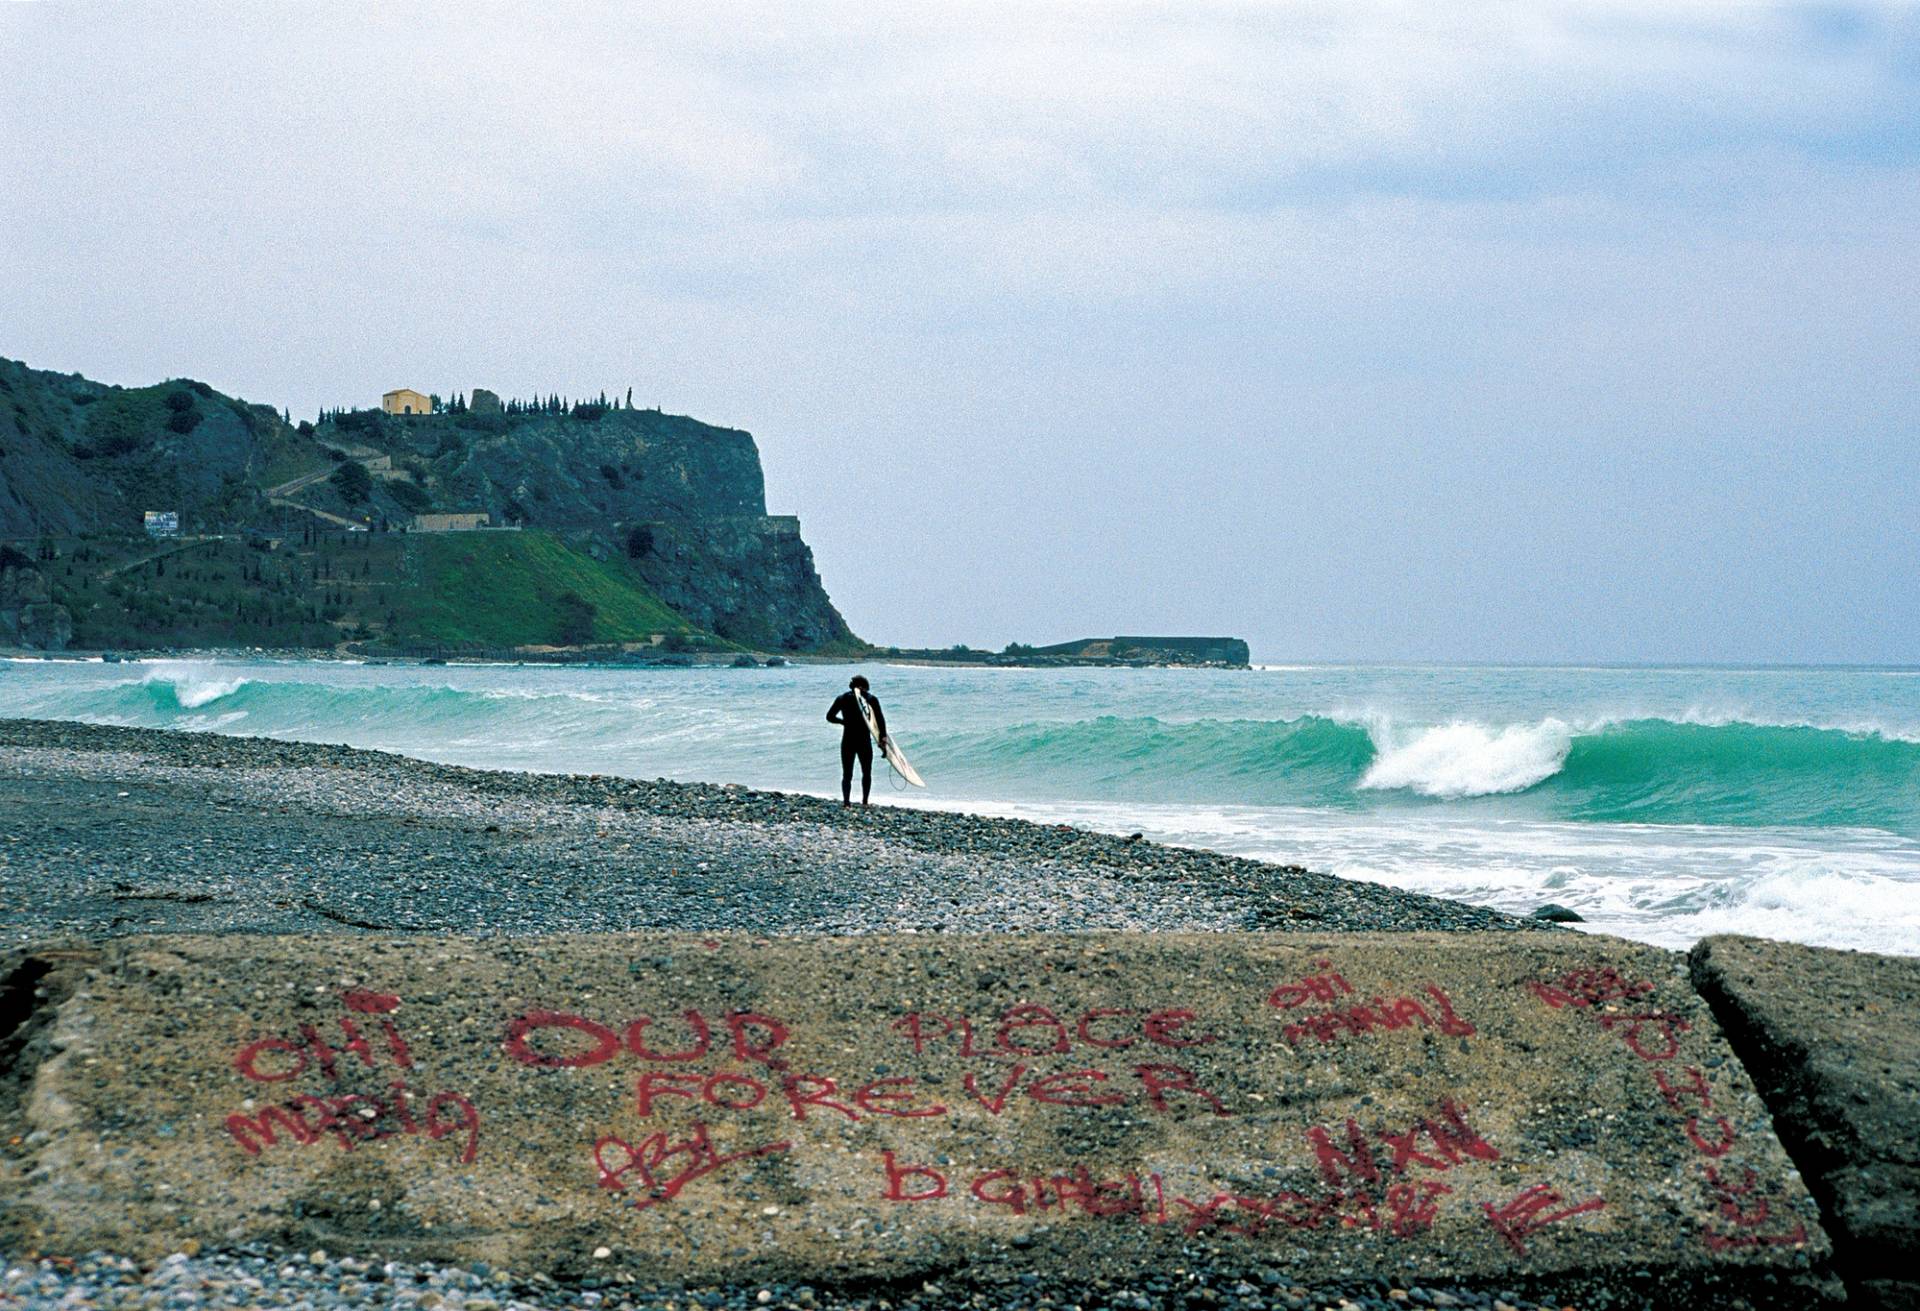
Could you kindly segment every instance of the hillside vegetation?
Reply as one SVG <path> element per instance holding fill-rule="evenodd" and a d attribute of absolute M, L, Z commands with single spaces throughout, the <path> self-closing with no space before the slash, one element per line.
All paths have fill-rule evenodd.
<path fill-rule="evenodd" d="M 177 646 L 329 646 L 348 639 L 365 648 L 456 653 L 520 647 L 704 642 L 686 621 L 661 603 L 621 565 L 600 563 L 543 534 L 532 531 L 435 535 L 321 533 L 274 548 L 229 539 L 177 542 L 74 543 L 68 553 L 41 565 L 51 576 L 53 597 L 74 615 L 78 644 L 109 649 L 152 646 L 154 633 L 166 633 Z"/>
<path fill-rule="evenodd" d="M 400 587 L 392 598 L 395 639 L 460 646 L 502 646 L 543 630 L 554 645 L 630 643 L 692 631 L 687 621 L 664 605 L 623 566 L 603 563 L 566 547 L 543 532 L 504 532 L 405 537 L 408 566 L 416 580 Z"/>

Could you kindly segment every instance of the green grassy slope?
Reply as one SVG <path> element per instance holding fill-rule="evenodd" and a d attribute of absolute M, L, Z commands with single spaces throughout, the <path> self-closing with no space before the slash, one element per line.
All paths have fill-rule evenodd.
<path fill-rule="evenodd" d="M 400 636 L 451 645 L 502 645 L 561 642 L 561 597 L 572 594 L 593 607 L 590 640 L 596 644 L 646 640 L 652 633 L 686 633 L 691 627 L 622 569 L 574 551 L 545 533 L 530 531 L 409 535 L 414 585 L 395 600 Z"/>
<path fill-rule="evenodd" d="M 98 649 L 236 645 L 324 647 L 349 639 L 381 645 L 474 650 L 650 641 L 653 634 L 679 635 L 720 646 L 663 604 L 628 571 L 574 550 L 547 534 L 531 531 L 443 534 L 328 533 L 290 538 L 276 550 L 259 549 L 237 539 L 161 542 L 137 539 L 61 543 L 57 559 L 37 562 L 55 596 L 74 615 L 74 647 Z"/>

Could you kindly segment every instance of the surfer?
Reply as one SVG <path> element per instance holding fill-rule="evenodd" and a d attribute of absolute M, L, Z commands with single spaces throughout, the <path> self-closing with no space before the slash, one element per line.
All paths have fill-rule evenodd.
<path fill-rule="evenodd" d="M 856 675 L 850 680 L 849 689 L 833 702 L 826 715 L 827 722 L 842 725 L 841 757 L 843 806 L 850 805 L 852 770 L 856 758 L 860 762 L 862 775 L 862 804 L 867 806 L 870 795 L 876 732 L 883 753 L 887 745 L 886 723 L 879 701 L 870 694 L 870 684 L 864 676 Z"/>

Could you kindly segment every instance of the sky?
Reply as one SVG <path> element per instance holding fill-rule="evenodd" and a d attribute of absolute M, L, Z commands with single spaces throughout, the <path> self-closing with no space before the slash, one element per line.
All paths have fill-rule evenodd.
<path fill-rule="evenodd" d="M 773 512 L 798 514 L 829 592 L 859 634 L 880 644 L 993 646 L 1117 633 L 1238 634 L 1264 659 L 1920 663 L 1920 6 L 1887 4 L 1284 2 L 459 4 L 301 5 L 0 3 L 0 355 L 127 385 L 186 375 L 308 417 L 323 406 L 372 405 L 383 390 L 612 393 L 756 434 Z"/>

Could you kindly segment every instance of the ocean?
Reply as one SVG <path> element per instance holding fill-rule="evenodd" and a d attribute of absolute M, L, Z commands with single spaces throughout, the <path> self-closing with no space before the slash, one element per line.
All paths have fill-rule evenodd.
<path fill-rule="evenodd" d="M 861 665 L 929 790 L 904 792 L 881 764 L 874 800 L 1068 823 L 1314 868 L 1523 913 L 1551 900 L 1577 910 L 1588 928 L 1677 948 L 1713 932 L 1742 932 L 1823 945 L 1920 955 L 1920 670 L 1886 669 L 1269 665 L 1245 671 L 939 669 Z M 115 664 L 22 660 L 0 662 L 0 714 L 352 744 L 478 767 L 664 777 L 837 795 L 837 735 L 823 714 L 856 666 L 820 665 L 755 670 L 399 665 L 219 659 Z"/>

